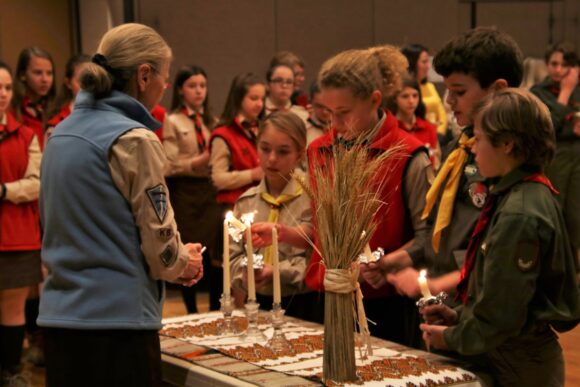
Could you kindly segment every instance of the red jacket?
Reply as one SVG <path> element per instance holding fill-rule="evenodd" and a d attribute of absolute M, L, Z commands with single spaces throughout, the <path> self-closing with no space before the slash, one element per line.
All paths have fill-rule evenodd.
<path fill-rule="evenodd" d="M 259 166 L 259 162 L 255 140 L 248 137 L 237 119 L 236 119 L 232 125 L 219 127 L 214 130 L 210 139 L 210 145 L 214 138 L 219 137 L 225 141 L 230 151 L 230 171 L 240 171 L 254 168 Z M 218 191 L 217 198 L 217 203 L 226 203 L 234 205 L 243 192 L 255 185 L 254 183 L 232 190 L 228 190 Z"/>
<path fill-rule="evenodd" d="M 50 127 L 56 127 L 56 126 L 70 115 L 72 111 L 69 103 L 66 103 L 57 114 L 48 121 L 47 125 Z"/>
<path fill-rule="evenodd" d="M 163 106 L 159 105 L 156 105 L 151 111 L 151 115 L 158 121 L 160 122 L 162 126 L 153 132 L 155 132 L 161 142 L 163 141 L 163 126 L 166 114 L 166 110 Z"/>
<path fill-rule="evenodd" d="M 30 113 L 27 108 L 26 108 L 29 102 L 29 98 L 24 98 L 20 109 L 21 115 L 21 120 L 23 125 L 33 130 L 37 137 L 42 150 L 44 147 L 44 130 L 45 132 L 44 124 L 42 118 L 37 117 L 31 114 Z"/>
<path fill-rule="evenodd" d="M 403 189 L 403 179 L 405 170 L 411 156 L 420 149 L 422 149 L 422 144 L 416 139 L 398 127 L 397 120 L 391 113 L 387 112 L 387 116 L 377 135 L 369 147 L 372 152 L 381 152 L 397 144 L 403 145 L 403 152 L 402 157 L 397 157 L 386 163 L 377 175 L 377 179 L 385 179 L 385 183 L 382 188 L 381 199 L 388 204 L 381 207 L 375 217 L 377 221 L 377 228 L 370 241 L 370 246 L 372 250 L 382 246 L 386 253 L 396 250 L 413 238 L 412 222 L 407 211 Z M 308 149 L 308 155 L 310 176 L 313 176 L 313 163 L 325 163 L 323 153 L 332 151 L 330 149 L 337 130 L 333 129 L 315 140 Z M 320 262 L 321 258 L 315 251 L 308 266 L 305 281 L 310 288 L 319 291 L 324 291 L 323 283 L 325 268 Z M 390 285 L 376 290 L 366 283 L 361 283 L 364 296 L 370 298 L 377 298 L 392 294 L 394 290 Z M 318 245 L 317 234 L 315 240 Z"/>
<path fill-rule="evenodd" d="M 22 251 L 39 250 L 41 246 L 41 236 L 37 201 L 15 204 L 5 199 L 0 201 L 0 251 Z M 29 148 L 35 134 L 33 130 L 16 121 L 11 113 L 7 113 L 7 123 L 6 127 L 7 135 L 0 140 L 0 183 L 9 183 L 22 179 L 28 166 L 29 156 Z"/>
<path fill-rule="evenodd" d="M 411 130 L 407 130 L 404 123 L 400 121 L 398 123 L 399 127 L 410 134 L 416 138 L 422 143 L 429 147 L 430 150 L 434 150 L 438 148 L 437 127 L 433 124 L 426 120 L 416 116 L 416 120 L 415 124 Z M 433 157 L 430 158 L 434 166 L 434 162 Z"/>

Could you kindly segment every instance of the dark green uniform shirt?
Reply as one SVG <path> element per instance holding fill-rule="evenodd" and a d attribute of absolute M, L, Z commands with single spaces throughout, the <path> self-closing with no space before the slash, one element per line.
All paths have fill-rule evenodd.
<path fill-rule="evenodd" d="M 572 93 L 567 106 L 562 105 L 558 101 L 558 96 L 560 92 L 560 87 L 559 83 L 554 83 L 549 77 L 540 83 L 532 87 L 530 91 L 536 95 L 549 108 L 556 135 L 558 142 L 567 141 L 578 141 L 580 138 L 573 133 L 574 113 L 580 111 L 580 87 L 577 86 Z"/>
<path fill-rule="evenodd" d="M 477 253 L 475 265 L 469 279 L 467 304 L 458 307 L 459 323 L 445 330 L 444 338 L 450 348 L 464 355 L 471 355 L 485 353 L 512 339 L 530 335 L 550 325 L 560 331 L 572 329 L 580 319 L 580 303 L 578 287 L 575 276 L 576 267 L 561 212 L 553 195 L 547 185 L 523 180 L 534 172 L 528 168 L 519 168 L 504 176 L 492 190 L 490 195 L 497 195 L 496 207 Z"/>
<path fill-rule="evenodd" d="M 433 231 L 441 200 L 444 189 L 440 192 L 436 204 L 433 208 L 427 220 L 429 231 L 424 247 L 425 260 L 431 277 L 436 277 L 462 268 L 468 244 L 476 222 L 487 197 L 488 189 L 485 180 L 480 174 L 472 153 L 468 150 L 468 159 L 463 167 L 457 194 L 453 205 L 452 216 L 450 224 L 442 230 L 438 254 L 433 250 L 432 243 Z M 462 131 L 469 137 L 473 137 L 473 126 L 468 126 Z M 458 147 L 457 139 L 447 154 Z"/>

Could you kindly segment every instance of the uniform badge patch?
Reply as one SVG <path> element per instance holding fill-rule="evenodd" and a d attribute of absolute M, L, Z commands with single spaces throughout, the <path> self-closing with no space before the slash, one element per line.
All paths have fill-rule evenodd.
<path fill-rule="evenodd" d="M 172 238 L 174 234 L 173 235 L 173 230 L 170 228 L 163 228 L 158 231 L 159 238 L 165 241 L 166 241 Z"/>
<path fill-rule="evenodd" d="M 537 241 L 520 241 L 517 245 L 514 257 L 517 268 L 522 272 L 529 272 L 535 269 L 538 263 L 539 255 L 539 246 Z"/>
<path fill-rule="evenodd" d="M 171 266 L 175 260 L 176 260 L 177 256 L 171 246 L 167 246 L 163 252 L 161 253 L 160 257 L 162 261 L 165 266 Z"/>
<path fill-rule="evenodd" d="M 167 205 L 167 195 L 165 190 L 165 186 L 161 184 L 156 186 L 147 190 L 145 190 L 153 206 L 160 223 L 163 223 L 164 219 L 166 215 L 168 206 Z"/>
<path fill-rule="evenodd" d="M 488 192 L 488 188 L 484 183 L 480 182 L 474 182 L 469 185 L 469 194 L 471 198 L 473 205 L 481 209 L 484 205 L 487 197 Z"/>
<path fill-rule="evenodd" d="M 478 169 L 476 165 L 474 164 L 469 164 L 465 166 L 464 171 L 465 175 L 469 177 L 471 177 L 475 175 L 478 171 Z"/>

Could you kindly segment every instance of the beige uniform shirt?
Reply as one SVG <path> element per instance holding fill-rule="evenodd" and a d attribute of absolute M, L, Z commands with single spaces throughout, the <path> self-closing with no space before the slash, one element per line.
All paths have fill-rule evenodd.
<path fill-rule="evenodd" d="M 182 112 L 177 112 L 168 115 L 165 120 L 163 128 L 163 145 L 167 154 L 168 164 L 166 172 L 167 176 L 182 176 L 205 177 L 209 176 L 209 166 L 199 167 L 192 170 L 191 163 L 192 159 L 200 154 L 197 139 L 197 135 L 194 123 L 189 117 Z M 207 144 L 211 134 L 210 130 L 202 123 L 202 134 Z M 194 112 L 188 110 L 188 114 L 194 114 Z"/>
<path fill-rule="evenodd" d="M 5 184 L 5 189 L 6 191 L 4 200 L 7 200 L 15 204 L 29 202 L 38 199 L 40 187 L 40 167 L 42 155 L 37 137 L 34 135 L 28 149 L 28 164 L 24 175 L 21 179 L 11 182 Z M 6 116 L 5 114 L 0 124 L 6 125 Z"/>
<path fill-rule="evenodd" d="M 297 115 L 300 119 L 304 121 L 305 125 L 307 124 L 307 120 L 309 116 L 308 111 L 303 107 L 298 105 L 294 105 L 289 101 L 286 106 L 282 109 L 280 109 L 274 105 L 272 101 L 267 97 L 265 101 L 265 112 L 266 116 L 278 110 L 289 111 Z"/>
<path fill-rule="evenodd" d="M 158 217 L 155 208 L 146 191 L 151 188 L 161 184 L 167 193 L 164 175 L 164 169 L 167 162 L 164 149 L 158 138 L 153 131 L 141 127 L 130 131 L 120 137 L 112 147 L 109 159 L 109 164 L 113 181 L 123 196 L 130 205 L 140 234 L 141 248 L 150 269 L 151 278 L 172 281 L 180 277 L 184 270 L 188 261 L 188 255 L 181 241 L 174 218 L 174 214 L 171 204 L 167 201 L 167 212 L 162 223 Z M 171 262 L 170 266 L 166 266 L 162 257 L 167 251 L 172 251 L 176 259 L 164 260 Z"/>
<path fill-rule="evenodd" d="M 302 249 L 283 243 L 279 243 L 279 253 L 281 284 L 281 292 L 283 297 L 298 294 L 310 292 L 304 283 L 305 271 L 312 252 L 310 248 Z M 239 218 L 241 214 L 256 211 L 254 222 L 267 222 L 270 211 L 270 205 L 261 198 L 261 192 L 268 192 L 264 178 L 258 186 L 248 189 L 237 201 L 234 208 L 234 215 Z M 280 210 L 278 223 L 293 227 L 300 225 L 312 226 L 312 213 L 309 196 L 305 193 L 283 205 Z M 242 283 L 243 272 L 248 268 L 240 266 L 242 259 L 246 254 L 243 241 L 236 243 L 230 239 L 230 247 L 232 286 L 237 289 L 246 290 Z M 281 194 L 295 195 L 299 186 L 295 180 L 291 179 Z M 270 296 L 273 294 L 272 283 L 262 287 L 256 288 L 257 293 Z M 264 250 L 259 250 L 257 254 L 262 254 Z"/>

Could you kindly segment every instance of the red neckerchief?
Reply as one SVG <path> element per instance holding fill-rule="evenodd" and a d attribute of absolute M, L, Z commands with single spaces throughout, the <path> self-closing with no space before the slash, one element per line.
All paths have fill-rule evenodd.
<path fill-rule="evenodd" d="M 192 120 L 196 133 L 196 138 L 199 152 L 201 153 L 205 150 L 207 145 L 205 139 L 203 135 L 202 126 L 202 121 L 201 114 L 197 113 L 194 113 L 190 115 L 188 113 L 188 109 L 185 107 L 182 108 L 182 113 Z"/>
<path fill-rule="evenodd" d="M 499 195 L 490 194 L 481 212 L 472 235 L 468 246 L 465 260 L 461 272 L 460 280 L 457 286 L 457 292 L 456 299 L 461 300 L 463 304 L 467 304 L 468 298 L 468 292 L 469 278 L 475 264 L 478 250 L 482 243 L 484 232 L 492 218 Z M 549 180 L 542 172 L 538 172 L 522 179 L 522 181 L 529 181 L 543 184 L 549 188 L 555 194 L 559 194 Z"/>
<path fill-rule="evenodd" d="M 258 132 L 258 125 L 259 127 L 258 121 L 241 121 L 237 116 L 234 121 L 241 128 L 245 131 L 249 133 L 253 142 L 255 143 L 256 141 L 257 136 Z"/>
<path fill-rule="evenodd" d="M 37 103 L 35 104 L 31 102 L 29 97 L 25 96 L 22 102 L 22 111 L 35 118 L 41 121 L 43 116 L 44 111 L 44 107 L 41 103 Z"/>

